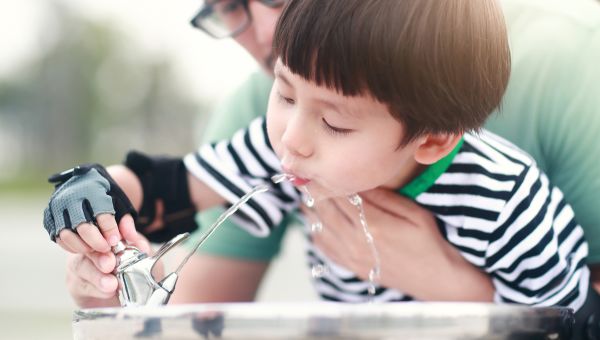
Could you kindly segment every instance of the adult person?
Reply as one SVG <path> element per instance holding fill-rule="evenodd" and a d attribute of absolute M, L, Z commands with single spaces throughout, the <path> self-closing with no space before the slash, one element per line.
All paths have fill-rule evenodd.
<path fill-rule="evenodd" d="M 591 79 L 598 78 L 598 67 L 584 62 L 576 63 L 580 67 L 588 68 L 581 78 L 572 77 L 574 70 L 567 67 L 575 58 L 590 58 L 599 51 L 598 32 L 600 13 L 597 4 L 584 0 L 568 2 L 560 0 L 540 1 L 503 0 L 513 47 L 513 68 L 511 80 L 501 116 L 487 125 L 494 131 L 504 135 L 532 154 L 554 183 L 563 189 L 590 241 L 590 260 L 600 262 L 596 228 L 597 212 L 586 207 L 593 203 L 599 184 L 593 169 L 599 166 L 592 161 L 598 158 L 598 146 L 590 143 L 599 124 L 593 101 L 598 100 L 597 89 Z M 281 234 L 274 235 L 267 239 L 256 239 L 234 228 L 225 227 L 210 239 L 202 253 L 192 258 L 184 270 L 172 302 L 227 301 L 251 300 L 272 256 L 277 252 Z M 234 95 L 235 100 L 218 111 L 206 137 L 212 139 L 227 137 L 235 129 L 248 123 L 242 119 L 264 113 L 271 80 L 263 75 L 255 74 Z M 237 30 L 228 31 L 244 47 L 268 70 L 270 43 L 278 8 L 268 7 L 276 1 L 230 1 L 209 2 L 205 6 L 238 4 L 246 13 L 251 13 L 252 22 L 242 21 Z M 371 217 L 369 223 L 380 251 L 384 252 L 389 244 L 382 235 L 392 235 L 390 229 L 402 227 L 415 227 L 425 234 L 432 230 L 432 217 L 414 205 L 400 211 L 392 209 L 385 203 L 400 199 L 383 191 L 365 193 L 366 201 L 379 203 L 368 203 L 365 208 Z M 75 256 L 71 258 L 68 274 L 70 291 L 80 306 L 89 307 L 114 296 L 116 280 L 105 287 L 100 287 L 103 278 L 110 281 L 110 275 L 99 274 L 95 267 L 102 267 L 106 274 L 110 264 L 102 266 L 98 258 L 91 255 L 87 257 Z M 351 257 L 337 258 L 349 253 L 342 248 L 362 246 L 363 235 L 357 234 L 342 241 L 332 236 L 339 235 L 336 228 L 348 228 L 349 222 L 342 213 L 346 207 L 334 203 L 319 208 L 320 219 L 326 226 L 323 233 L 317 236 L 317 243 L 333 260 L 358 273 L 373 265 Z M 539 138 L 550 120 L 554 127 L 546 133 L 551 139 Z M 588 155 L 581 155 L 580 140 L 589 144 Z M 535 118 L 528 121 L 519 120 L 522 109 Z M 522 79 L 537 79 L 539 87 L 532 91 L 533 87 Z M 569 79 L 569 83 L 545 81 L 553 77 Z M 575 124 L 579 130 L 555 128 Z M 557 107 L 556 115 L 545 114 L 546 110 Z M 576 177 L 570 175 L 573 169 L 580 170 Z M 521 86 L 526 88 L 528 94 L 518 91 Z M 566 94 L 559 97 L 553 95 L 553 91 Z M 569 92 L 555 86 L 567 86 Z M 509 133 L 522 128 L 526 133 L 521 132 Z M 593 267 L 597 282 L 598 269 Z M 548 34 L 549 29 L 561 34 Z M 578 109 L 566 112 L 565 107 Z M 548 147 L 556 145 L 563 151 Z M 542 105 L 550 100 L 554 105 Z M 90 300 L 90 295 L 100 299 Z M 237 285 L 242 280 L 246 285 Z"/>
<path fill-rule="evenodd" d="M 567 2 L 563 0 L 502 0 L 502 4 L 511 40 L 512 66 L 511 78 L 501 112 L 487 123 L 486 128 L 505 137 L 530 153 L 554 184 L 561 188 L 574 208 L 577 219 L 584 228 L 590 247 L 589 261 L 595 288 L 600 291 L 600 228 L 596 222 L 600 217 L 596 205 L 600 182 L 595 170 L 600 170 L 600 146 L 595 139 L 596 131 L 600 131 L 600 88 L 597 84 L 600 74 L 600 68 L 596 61 L 600 55 L 600 7 L 597 2 L 589 0 Z M 325 226 L 322 233 L 315 235 L 316 243 L 328 256 L 357 273 L 366 273 L 372 265 L 370 259 L 351 255 L 363 253 L 359 249 L 368 247 L 356 216 L 355 209 L 343 200 L 318 206 L 319 218 Z M 421 226 L 422 235 L 432 232 L 431 216 L 406 199 L 403 210 L 393 208 L 403 206 L 396 201 L 403 199 L 389 192 L 376 190 L 365 194 L 367 204 L 366 209 L 371 211 L 370 226 L 380 250 L 385 253 L 389 245 L 397 245 L 402 235 L 397 232 L 398 227 L 415 228 Z M 243 231 L 230 227 L 230 235 L 222 234 L 223 240 L 216 238 L 208 246 L 225 255 L 231 255 L 224 250 L 231 244 L 238 249 L 250 250 L 255 247 L 245 247 L 241 240 L 248 238 Z M 261 244 L 258 249 L 269 249 L 276 253 L 279 239 L 278 235 Z M 430 253 L 421 264 L 423 268 L 433 268 L 440 257 Z M 254 93 L 261 87 L 265 99 L 271 84 L 255 82 Z M 245 254 L 246 258 L 264 260 L 264 252 L 256 251 L 253 255 Z M 387 262 L 390 268 L 398 268 L 402 263 L 400 258 L 398 263 Z M 225 113 L 216 118 L 224 123 L 228 119 Z M 216 139 L 222 136 L 208 136 Z M 192 286 L 189 294 L 194 294 Z M 350 234 L 347 229 L 356 231 Z"/>

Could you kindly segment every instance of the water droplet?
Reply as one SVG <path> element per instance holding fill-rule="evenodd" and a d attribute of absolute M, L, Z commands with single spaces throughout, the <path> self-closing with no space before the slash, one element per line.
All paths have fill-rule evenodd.
<path fill-rule="evenodd" d="M 354 194 L 347 197 L 351 204 L 357 207 L 359 214 L 359 220 L 363 230 L 363 234 L 364 234 L 372 254 L 374 262 L 373 268 L 370 270 L 368 278 L 369 284 L 368 288 L 368 292 L 370 296 L 374 296 L 376 292 L 376 284 L 379 279 L 380 275 L 380 266 L 381 268 L 379 253 L 376 248 L 373 236 L 370 232 L 364 211 L 362 198 L 358 194 Z"/>
<path fill-rule="evenodd" d="M 304 198 L 304 204 L 309 208 L 313 208 L 315 203 L 315 201 L 314 199 L 308 190 L 304 185 L 303 187 L 302 187 L 305 193 Z"/>
<path fill-rule="evenodd" d="M 357 194 L 353 194 L 348 197 L 350 203 L 355 206 L 361 206 L 362 204 L 362 198 Z"/>
<path fill-rule="evenodd" d="M 380 275 L 379 268 L 372 268 L 369 273 L 369 281 L 373 282 L 377 281 L 380 277 Z"/>
<path fill-rule="evenodd" d="M 287 178 L 286 174 L 278 174 L 271 177 L 272 183 L 273 181 L 276 185 L 277 184 L 287 179 Z"/>
<path fill-rule="evenodd" d="M 322 232 L 323 228 L 323 226 L 322 222 L 318 221 L 314 222 L 316 223 L 312 223 L 311 228 L 311 232 L 316 233 L 318 233 Z"/>
<path fill-rule="evenodd" d="M 321 278 L 328 270 L 326 265 L 324 264 L 315 264 L 317 265 L 313 265 L 311 269 L 311 274 L 313 278 Z"/>
<path fill-rule="evenodd" d="M 284 173 L 280 173 L 282 174 L 277 174 L 272 176 L 270 180 L 276 184 L 283 182 L 284 180 L 293 181 L 295 178 L 295 176 L 290 174 Z"/>

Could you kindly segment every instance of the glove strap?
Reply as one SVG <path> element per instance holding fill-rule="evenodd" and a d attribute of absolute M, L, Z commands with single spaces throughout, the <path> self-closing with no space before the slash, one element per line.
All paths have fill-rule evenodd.
<path fill-rule="evenodd" d="M 198 228 L 195 218 L 196 210 L 191 201 L 189 193 L 186 169 L 182 158 L 152 157 L 136 151 L 131 151 L 127 154 L 124 164 L 135 173 L 141 182 L 144 194 L 142 205 L 136 223 L 138 230 L 152 242 L 165 242 L 184 232 L 191 232 Z M 164 208 L 164 214 L 162 218 L 163 225 L 159 230 L 150 231 L 148 227 L 156 218 L 156 204 L 158 200 L 162 201 Z"/>

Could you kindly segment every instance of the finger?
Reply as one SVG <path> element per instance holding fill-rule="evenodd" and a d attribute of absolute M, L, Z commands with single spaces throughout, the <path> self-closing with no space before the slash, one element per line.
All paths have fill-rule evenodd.
<path fill-rule="evenodd" d="M 320 203 L 316 206 L 317 213 L 323 223 L 324 224 L 330 226 L 354 226 L 358 220 L 356 208 L 352 206 L 344 199 L 337 199 L 329 199 Z"/>
<path fill-rule="evenodd" d="M 410 199 L 400 195 L 393 191 L 385 189 L 374 189 L 361 193 L 365 204 L 392 214 L 402 217 L 409 216 L 415 212 L 424 209 Z"/>
<path fill-rule="evenodd" d="M 112 252 L 102 253 L 96 252 L 92 252 L 85 255 L 89 258 L 98 270 L 103 273 L 108 274 L 112 273 L 114 271 L 116 264 L 116 260 L 115 256 Z"/>
<path fill-rule="evenodd" d="M 127 242 L 131 244 L 139 249 L 143 252 L 150 254 L 152 250 L 150 243 L 144 236 L 137 231 L 135 227 L 135 223 L 133 217 L 129 214 L 123 216 L 123 217 L 119 223 L 119 229 L 121 234 Z"/>
<path fill-rule="evenodd" d="M 135 223 L 133 218 L 130 214 L 126 214 L 120 219 L 118 226 L 120 233 L 124 239 L 131 243 L 135 243 L 140 236 L 135 227 Z"/>
<path fill-rule="evenodd" d="M 301 208 L 302 213 L 308 223 L 313 223 L 319 220 L 318 216 L 315 211 L 311 208 L 309 208 L 304 205 L 302 205 Z"/>
<path fill-rule="evenodd" d="M 393 191 L 382 189 L 374 189 L 363 194 L 365 198 L 365 211 L 367 215 L 367 219 L 376 218 L 388 220 L 395 219 L 397 224 L 404 221 L 406 225 L 423 226 L 431 226 L 435 224 L 435 218 L 431 212 L 410 199 L 399 195 Z"/>
<path fill-rule="evenodd" d="M 90 247 L 75 233 L 69 229 L 63 229 L 59 234 L 60 242 L 72 251 L 70 252 L 79 253 L 87 253 L 91 251 Z"/>
<path fill-rule="evenodd" d="M 56 239 L 56 243 L 62 248 L 67 251 L 71 253 L 76 253 L 76 251 L 75 251 L 61 240 L 60 237 L 57 237 Z"/>
<path fill-rule="evenodd" d="M 359 233 L 351 232 L 338 232 L 338 231 L 328 227 L 324 227 L 322 232 L 313 234 L 312 237 L 312 242 L 317 249 L 328 258 L 334 262 L 343 266 L 353 271 L 357 270 L 356 267 L 357 262 L 356 259 L 357 254 L 364 253 L 361 246 L 364 242 L 364 238 L 357 238 L 358 235 L 352 235 Z"/>
<path fill-rule="evenodd" d="M 107 299 L 115 295 L 118 284 L 115 276 L 110 274 L 105 274 L 101 272 L 96 268 L 94 263 L 87 257 L 82 255 L 78 255 L 69 259 L 67 274 L 67 283 L 70 291 L 74 296 L 81 297 L 89 297 Z"/>
<path fill-rule="evenodd" d="M 104 253 L 110 251 L 110 247 L 108 243 L 102 235 L 98 227 L 92 224 L 88 223 L 83 223 L 76 227 L 76 230 L 78 234 L 85 243 L 95 251 Z"/>
<path fill-rule="evenodd" d="M 99 228 L 106 241 L 108 241 L 109 245 L 112 246 L 116 245 L 121 239 L 121 234 L 119 233 L 119 229 L 116 221 L 114 215 L 105 213 L 104 214 L 100 214 L 96 216 L 96 220 Z"/>
<path fill-rule="evenodd" d="M 153 252 L 152 248 L 149 241 L 143 236 L 139 234 L 137 240 L 133 243 L 132 244 L 143 252 L 149 254 L 150 256 Z"/>

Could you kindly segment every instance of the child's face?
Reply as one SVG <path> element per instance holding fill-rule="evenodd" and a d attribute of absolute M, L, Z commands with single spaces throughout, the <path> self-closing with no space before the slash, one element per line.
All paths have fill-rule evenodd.
<path fill-rule="evenodd" d="M 390 115 L 386 106 L 368 96 L 347 97 L 325 87 L 320 87 L 292 73 L 278 60 L 275 67 L 275 81 L 270 96 L 267 117 L 267 128 L 270 141 L 285 171 L 296 176 L 295 185 L 306 185 L 311 195 L 317 199 L 353 194 L 381 186 L 393 188 L 403 184 L 416 170 L 418 165 L 414 159 L 417 141 L 399 147 L 403 134 L 403 126 Z"/>

